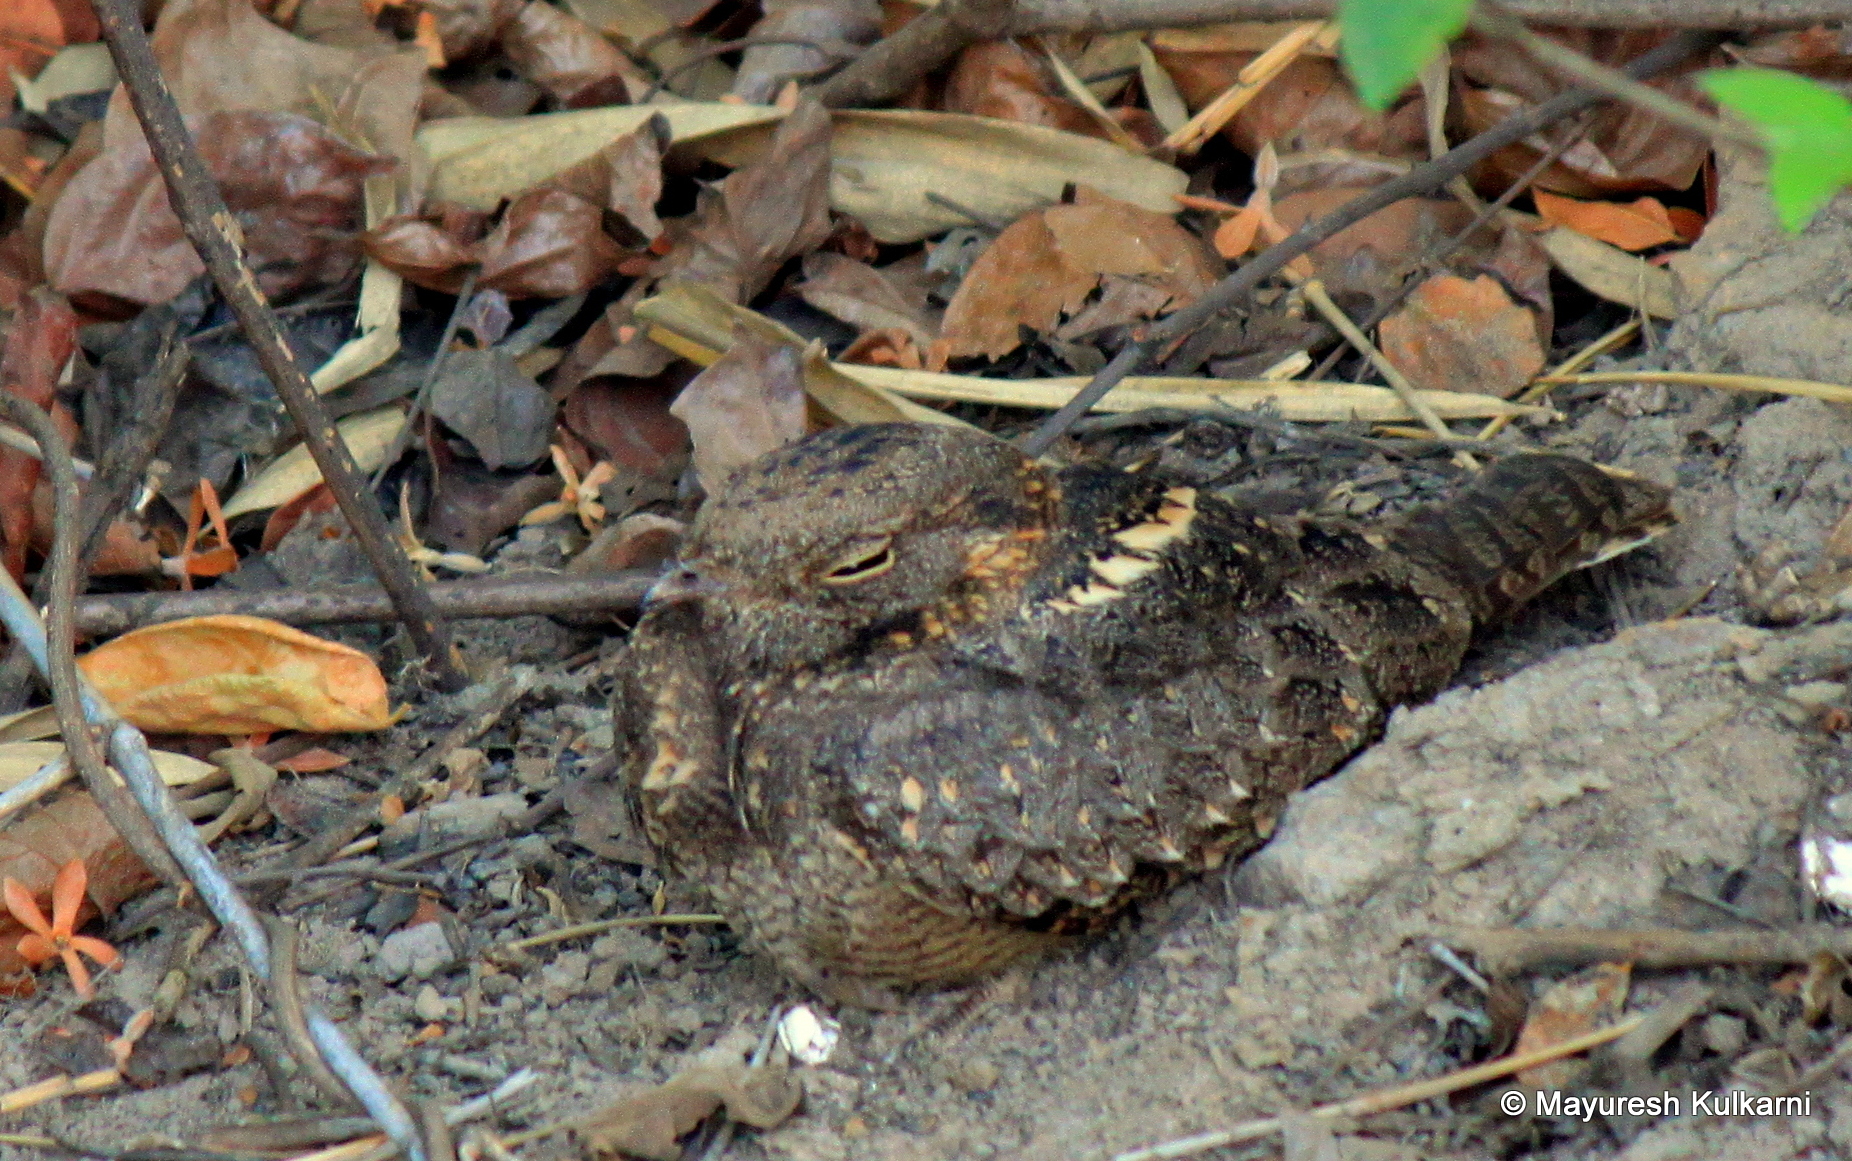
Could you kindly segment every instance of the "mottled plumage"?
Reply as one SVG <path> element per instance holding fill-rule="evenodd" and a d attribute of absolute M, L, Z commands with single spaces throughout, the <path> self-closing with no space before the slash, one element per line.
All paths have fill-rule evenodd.
<path fill-rule="evenodd" d="M 1095 928 L 1141 896 L 1253 850 L 1289 798 L 1371 739 L 1392 706 L 1429 697 L 1452 675 L 1474 631 L 1570 569 L 1621 550 L 1671 523 L 1664 488 L 1563 456 L 1525 455 L 1503 460 L 1451 501 L 1373 529 L 1330 517 L 1265 515 L 1151 476 L 1083 466 L 1053 472 L 988 436 L 945 427 L 894 424 L 835 429 L 790 445 L 737 472 L 698 515 L 682 555 L 689 572 L 664 583 L 635 631 L 616 709 L 644 827 L 671 869 L 706 884 L 730 921 L 793 976 L 832 998 L 879 1005 L 907 984 L 960 982 L 1000 966 L 1061 934 Z"/>

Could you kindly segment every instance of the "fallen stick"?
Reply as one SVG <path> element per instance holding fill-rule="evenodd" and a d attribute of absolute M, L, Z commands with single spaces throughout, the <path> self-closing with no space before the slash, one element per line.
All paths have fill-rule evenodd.
<path fill-rule="evenodd" d="M 220 588 L 199 592 L 85 596 L 75 602 L 77 630 L 91 636 L 115 635 L 145 625 L 191 617 L 226 614 L 256 615 L 296 626 L 390 621 L 398 618 L 389 596 L 379 586 L 364 584 L 323 588 L 246 591 Z M 570 578 L 549 574 L 516 575 L 430 584 L 425 588 L 440 620 L 542 614 L 620 612 L 633 610 L 658 574 L 645 570 L 631 570 L 598 577 Z"/>
<path fill-rule="evenodd" d="M 1852 957 L 1852 929 L 1817 924 L 1778 929 L 1747 928 L 1701 931 L 1668 929 L 1520 928 L 1449 928 L 1438 931 L 1435 936 L 1452 949 L 1474 953 L 1484 967 L 1500 975 L 1547 964 L 1572 965 L 1625 961 L 1642 968 L 1672 968 L 1727 964 L 1803 964 L 1822 951 Z"/>

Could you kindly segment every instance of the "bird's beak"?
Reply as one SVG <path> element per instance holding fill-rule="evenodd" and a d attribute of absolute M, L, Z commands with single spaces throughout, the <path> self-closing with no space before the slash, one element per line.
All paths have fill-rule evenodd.
<path fill-rule="evenodd" d="M 649 587 L 643 598 L 644 607 L 659 605 L 678 605 L 723 592 L 725 588 L 721 583 L 705 577 L 692 568 L 678 562 L 670 562 L 661 577 Z"/>

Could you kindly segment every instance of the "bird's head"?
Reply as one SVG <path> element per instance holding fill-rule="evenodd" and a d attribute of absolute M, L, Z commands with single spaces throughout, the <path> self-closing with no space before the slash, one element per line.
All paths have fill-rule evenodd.
<path fill-rule="evenodd" d="M 972 430 L 935 425 L 894 423 L 835 428 L 797 441 L 737 470 L 706 500 L 683 547 L 682 563 L 699 582 L 681 588 L 697 596 L 724 652 L 754 668 L 815 664 L 853 649 L 918 645 L 996 613 L 1040 561 L 1057 496 L 1053 476 L 1003 441 Z"/>

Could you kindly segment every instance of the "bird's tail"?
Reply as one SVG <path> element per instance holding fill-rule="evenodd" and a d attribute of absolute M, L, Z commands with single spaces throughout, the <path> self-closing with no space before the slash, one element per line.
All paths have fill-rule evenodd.
<path fill-rule="evenodd" d="M 1468 599 L 1476 625 L 1493 623 L 1570 571 L 1600 562 L 1645 543 L 1676 524 L 1668 489 L 1627 472 L 1559 454 L 1519 454 L 1498 461 L 1452 499 L 1413 511 L 1392 535 L 1397 547 L 1454 582 Z"/>

